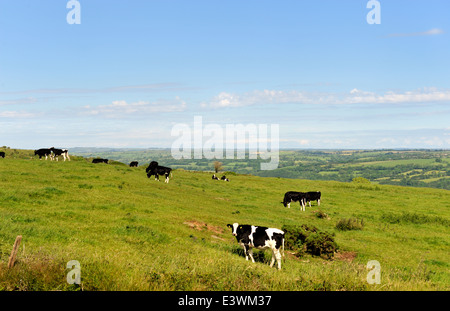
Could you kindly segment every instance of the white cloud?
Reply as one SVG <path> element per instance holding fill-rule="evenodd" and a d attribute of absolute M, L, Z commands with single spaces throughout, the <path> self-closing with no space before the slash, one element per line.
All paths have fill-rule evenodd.
<path fill-rule="evenodd" d="M 96 107 L 84 106 L 85 110 L 81 113 L 84 115 L 99 116 L 114 118 L 120 118 L 126 115 L 134 115 L 141 116 L 145 114 L 176 112 L 184 111 L 187 107 L 186 102 L 177 97 L 176 96 L 175 100 L 167 101 L 168 100 L 154 102 L 144 101 L 140 101 L 132 103 L 122 100 L 113 101 L 111 105 L 100 105 Z"/>
<path fill-rule="evenodd" d="M 422 32 L 406 33 L 397 33 L 389 34 L 388 37 L 402 37 L 421 36 L 430 36 L 442 34 L 446 33 L 441 29 L 437 28 L 436 28 L 434 28 L 427 31 Z"/>
<path fill-rule="evenodd" d="M 300 92 L 296 91 L 259 90 L 254 90 L 256 91 L 239 94 L 233 94 L 225 92 L 221 92 L 210 101 L 201 103 L 201 107 L 219 108 L 248 106 L 260 104 L 276 104 L 285 103 L 306 102 L 312 100 Z"/>
<path fill-rule="evenodd" d="M 29 97 L 25 98 L 22 98 L 6 100 L 0 100 L 0 106 L 5 105 L 16 105 L 27 104 L 36 103 L 37 101 L 37 99 L 33 97 Z"/>
<path fill-rule="evenodd" d="M 390 91 L 383 94 L 378 94 L 371 92 L 367 92 L 361 91 L 354 89 L 350 92 L 350 96 L 345 97 L 343 100 L 344 103 L 363 103 L 386 104 L 413 103 L 424 103 L 431 102 L 450 101 L 450 91 L 446 90 L 439 90 L 435 88 L 425 88 L 412 91 L 407 91 L 402 93 Z"/>
<path fill-rule="evenodd" d="M 0 118 L 32 118 L 37 116 L 37 114 L 29 112 L 23 111 L 0 111 Z"/>
<path fill-rule="evenodd" d="M 450 101 L 450 90 L 439 90 L 436 88 L 425 88 L 411 91 L 399 92 L 390 91 L 380 94 L 373 92 L 361 90 L 354 88 L 347 94 L 327 92 L 315 93 L 301 92 L 294 90 L 289 91 L 269 90 L 257 90 L 250 92 L 237 94 L 233 93 L 222 92 L 214 97 L 208 102 L 204 102 L 200 105 L 205 108 L 216 108 L 239 107 L 268 104 L 282 104 L 286 103 L 309 104 L 343 105 L 348 104 L 390 104 L 413 103 L 421 103 Z"/>

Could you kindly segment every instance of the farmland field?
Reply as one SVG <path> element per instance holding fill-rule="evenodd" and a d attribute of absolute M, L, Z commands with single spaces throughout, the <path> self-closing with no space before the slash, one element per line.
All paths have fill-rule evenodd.
<path fill-rule="evenodd" d="M 31 151 L 19 150 L 14 157 L 0 159 L 0 290 L 168 290 L 278 290 L 282 291 L 311 290 L 433 290 L 450 291 L 450 199 L 448 190 L 440 189 L 404 187 L 364 182 L 343 182 L 320 180 L 292 179 L 235 174 L 229 176 L 230 182 L 213 181 L 209 172 L 175 170 L 169 184 L 146 178 L 145 167 L 131 168 L 119 162 L 108 164 L 92 164 L 84 158 L 71 155 L 72 161 L 47 161 L 34 158 Z M 247 262 L 226 224 L 235 222 L 280 228 L 287 225 L 310 225 L 333 235 L 339 249 L 331 260 L 307 254 L 295 256 L 286 248 L 281 271 L 269 267 L 270 252 L 255 251 L 256 263 Z M 284 191 L 322 191 L 321 206 L 314 203 L 303 212 L 293 203 L 289 209 L 280 204 Z M 68 284 L 66 263 L 75 259 L 81 264 L 81 286 Z M 381 284 L 369 284 L 366 279 L 368 272 L 366 265 L 369 260 L 377 260 L 381 267 Z M 363 219 L 363 227 L 356 230 L 341 231 L 335 226 L 341 219 Z M 7 269 L 8 258 L 17 235 L 23 236 L 14 268 Z"/>

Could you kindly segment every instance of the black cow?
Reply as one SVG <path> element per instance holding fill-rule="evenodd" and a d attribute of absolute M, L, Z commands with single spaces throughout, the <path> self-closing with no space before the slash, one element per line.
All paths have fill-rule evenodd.
<path fill-rule="evenodd" d="M 221 177 L 221 181 L 222 180 L 230 182 L 229 181 L 228 177 L 227 179 L 225 175 Z"/>
<path fill-rule="evenodd" d="M 155 176 L 155 180 L 158 180 L 159 182 L 159 175 L 164 175 L 165 177 L 165 183 L 169 183 L 169 176 L 171 173 L 172 169 L 167 167 L 161 166 L 158 165 L 158 162 L 154 161 L 152 161 L 146 169 L 147 177 L 149 178 L 153 175 Z"/>
<path fill-rule="evenodd" d="M 133 161 L 128 165 L 131 167 L 138 167 L 138 162 L 137 161 Z"/>
<path fill-rule="evenodd" d="M 5 152 L 0 152 L 0 157 L 5 158 Z"/>
<path fill-rule="evenodd" d="M 96 158 L 97 159 L 93 159 L 92 162 L 93 163 L 104 163 L 108 164 L 108 159 Z"/>
<path fill-rule="evenodd" d="M 212 179 L 215 180 L 219 180 L 219 178 L 214 174 L 213 173 Z"/>
<path fill-rule="evenodd" d="M 311 208 L 311 201 L 317 201 L 319 207 L 320 205 L 321 193 L 320 191 L 316 191 L 314 192 L 307 192 L 305 196 L 305 203 L 308 203 L 309 201 L 309 205 Z"/>
<path fill-rule="evenodd" d="M 284 196 L 283 202 L 280 202 L 286 207 L 290 208 L 290 202 L 300 202 L 301 210 L 305 211 L 306 199 L 306 193 L 293 191 L 288 191 L 290 192 L 286 192 Z"/>
<path fill-rule="evenodd" d="M 62 155 L 64 159 L 64 161 L 66 161 L 66 157 L 70 162 L 70 158 L 68 154 L 68 149 L 57 149 L 53 147 L 52 147 L 48 149 L 52 151 L 51 160 L 54 160 L 56 158 L 57 162 L 58 160 L 58 156 Z"/>
<path fill-rule="evenodd" d="M 40 160 L 41 159 L 45 156 L 46 161 L 48 156 L 51 158 L 51 151 L 50 149 L 42 148 L 40 149 L 34 151 L 34 155 L 38 155 Z"/>
<path fill-rule="evenodd" d="M 253 248 L 262 249 L 270 248 L 272 251 L 272 257 L 270 267 L 273 267 L 275 260 L 277 261 L 278 269 L 281 269 L 281 255 L 280 248 L 283 247 L 283 257 L 284 255 L 284 237 L 285 233 L 279 229 L 264 227 L 249 225 L 240 225 L 237 223 L 232 224 L 227 224 L 227 227 L 232 228 L 232 234 L 236 237 L 237 241 L 244 249 L 244 253 L 247 261 L 249 255 L 253 263 L 254 261 L 253 254 Z"/>

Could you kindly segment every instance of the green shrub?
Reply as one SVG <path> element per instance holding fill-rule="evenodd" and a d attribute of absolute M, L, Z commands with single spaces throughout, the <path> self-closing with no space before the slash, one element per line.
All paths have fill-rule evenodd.
<path fill-rule="evenodd" d="M 352 179 L 352 182 L 355 183 L 369 184 L 371 183 L 368 179 L 361 177 L 356 177 Z"/>
<path fill-rule="evenodd" d="M 290 250 L 294 251 L 298 257 L 302 256 L 304 252 L 304 248 L 303 245 L 306 239 L 309 234 L 307 225 L 295 226 L 288 226 L 286 225 L 281 228 L 285 233 L 285 247 Z M 316 228 L 311 228 L 314 229 Z"/>
<path fill-rule="evenodd" d="M 327 219 L 329 218 L 328 214 L 327 214 L 324 212 L 320 210 L 316 211 L 313 211 L 313 212 L 317 218 L 323 219 Z"/>
<path fill-rule="evenodd" d="M 347 218 L 349 219 L 342 218 L 344 219 L 341 219 L 337 222 L 336 227 L 337 229 L 342 231 L 355 230 L 362 230 L 364 226 L 364 224 L 363 219 L 359 220 L 356 218 Z"/>
<path fill-rule="evenodd" d="M 330 259 L 334 256 L 334 254 L 338 247 L 334 239 L 334 235 L 327 232 L 317 232 L 310 234 L 307 238 L 305 242 L 306 248 L 306 252 L 307 252 L 315 256 L 320 256 L 325 258 Z"/>
<path fill-rule="evenodd" d="M 335 251 L 339 248 L 334 240 L 334 235 L 324 231 L 321 231 L 315 227 L 305 224 L 298 226 L 283 226 L 282 229 L 285 233 L 285 246 L 286 248 L 295 252 L 295 256 L 299 257 L 304 255 L 306 253 L 316 256 L 320 256 L 328 259 L 333 258 Z"/>

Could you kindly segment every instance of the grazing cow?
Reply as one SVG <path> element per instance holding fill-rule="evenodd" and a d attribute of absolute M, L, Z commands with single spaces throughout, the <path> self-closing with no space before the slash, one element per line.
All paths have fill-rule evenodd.
<path fill-rule="evenodd" d="M 306 200 L 305 195 L 306 197 L 306 193 L 293 191 L 288 191 L 290 192 L 286 192 L 284 196 L 283 202 L 280 202 L 286 207 L 290 208 L 290 203 L 293 202 L 300 202 L 301 210 L 305 211 Z"/>
<path fill-rule="evenodd" d="M 225 175 L 221 177 L 221 180 L 226 181 L 230 182 L 229 181 L 228 177 L 227 179 L 226 177 Z"/>
<path fill-rule="evenodd" d="M 240 225 L 238 223 L 228 224 L 226 226 L 232 228 L 232 234 L 236 237 L 237 241 L 244 249 L 244 253 L 247 261 L 249 255 L 253 263 L 254 261 L 253 254 L 253 248 L 262 249 L 270 248 L 272 251 L 272 257 L 270 267 L 273 267 L 275 260 L 277 261 L 278 269 L 281 270 L 281 257 L 280 248 L 283 247 L 283 257 L 284 255 L 284 237 L 285 233 L 279 229 L 264 227 L 249 225 Z"/>
<path fill-rule="evenodd" d="M 316 191 L 314 192 L 307 192 L 305 196 L 305 203 L 308 203 L 309 201 L 309 205 L 311 208 L 311 201 L 317 201 L 319 207 L 320 205 L 321 193 L 320 191 Z"/>
<path fill-rule="evenodd" d="M 215 176 L 217 175 L 213 174 L 212 179 L 215 180 L 219 180 L 219 178 Z"/>
<path fill-rule="evenodd" d="M 54 160 L 56 158 L 57 162 L 58 160 L 58 156 L 62 155 L 64 159 L 64 161 L 66 161 L 66 157 L 70 162 L 70 158 L 68 154 L 68 149 L 57 149 L 53 147 L 49 148 L 49 150 L 51 150 L 53 154 L 52 156 L 51 154 L 51 160 Z"/>
<path fill-rule="evenodd" d="M 146 169 L 147 175 L 148 179 L 149 178 L 153 175 L 155 176 L 155 180 L 159 181 L 159 175 L 164 175 L 165 177 L 165 183 L 169 183 L 169 174 L 171 174 L 172 169 L 167 167 L 161 166 L 158 165 L 158 162 L 154 161 L 152 161 Z"/>
<path fill-rule="evenodd" d="M 41 159 L 45 156 L 45 160 L 47 160 L 48 155 L 51 159 L 51 151 L 50 149 L 42 148 L 40 149 L 34 151 L 34 155 L 38 155 L 40 160 Z"/>
<path fill-rule="evenodd" d="M 97 159 L 93 159 L 92 162 L 93 163 L 104 163 L 108 164 L 108 159 L 96 158 Z"/>
<path fill-rule="evenodd" d="M 0 152 L 0 157 L 5 158 L 5 152 Z"/>
<path fill-rule="evenodd" d="M 138 162 L 137 161 L 133 161 L 128 165 L 131 167 L 138 167 Z"/>

